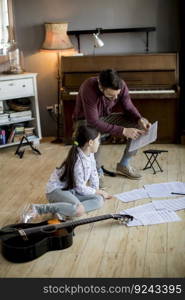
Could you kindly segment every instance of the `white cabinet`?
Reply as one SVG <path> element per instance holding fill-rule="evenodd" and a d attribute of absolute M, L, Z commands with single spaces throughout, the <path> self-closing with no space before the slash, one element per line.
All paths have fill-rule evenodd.
<path fill-rule="evenodd" d="M 16 79 L 0 81 L 0 99 L 6 99 L 19 98 L 23 97 L 34 96 L 34 89 L 33 82 L 32 78 L 27 78 L 25 79 Z"/>
<path fill-rule="evenodd" d="M 37 84 L 36 78 L 38 74 L 34 73 L 25 73 L 21 74 L 11 75 L 6 75 L 0 74 L 0 103 L 4 108 L 4 112 L 0 114 L 0 126 L 1 132 L 6 133 L 6 144 L 0 144 L 0 148 L 9 146 L 19 144 L 19 141 L 13 142 L 8 142 L 8 135 L 10 135 L 12 128 L 16 127 L 16 125 L 21 123 L 25 124 L 25 128 L 30 127 L 34 128 L 33 130 L 33 134 L 27 138 L 35 144 L 38 144 L 41 138 L 41 131 L 39 111 L 38 103 Z M 8 101 L 14 99 L 19 99 L 21 102 L 21 98 L 28 98 L 30 101 L 30 106 L 29 110 L 31 111 L 29 116 L 24 116 L 17 118 L 11 118 L 11 115 L 6 112 Z M 8 120 L 3 120 L 4 116 L 6 119 L 8 114 Z"/>

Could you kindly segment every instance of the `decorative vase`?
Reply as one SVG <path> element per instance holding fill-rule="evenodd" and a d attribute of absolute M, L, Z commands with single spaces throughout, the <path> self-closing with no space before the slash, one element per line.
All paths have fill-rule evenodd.
<path fill-rule="evenodd" d="M 7 72 L 7 73 L 12 74 L 18 74 L 23 73 L 23 70 L 20 63 L 20 51 L 18 47 L 17 46 L 16 42 L 14 40 L 10 42 L 10 46 L 8 50 L 9 69 Z"/>

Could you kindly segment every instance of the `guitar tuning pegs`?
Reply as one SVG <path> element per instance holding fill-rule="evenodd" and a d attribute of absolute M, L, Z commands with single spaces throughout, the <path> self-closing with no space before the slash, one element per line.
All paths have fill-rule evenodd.
<path fill-rule="evenodd" d="M 124 216 L 119 219 L 119 221 L 120 223 L 125 225 L 129 223 L 129 221 L 132 221 L 133 219 L 133 217 L 128 215 L 129 216 Z"/>
<path fill-rule="evenodd" d="M 119 223 L 122 224 L 127 224 L 128 223 L 127 218 L 123 217 L 122 216 L 119 220 Z"/>
<path fill-rule="evenodd" d="M 119 224 L 123 224 L 123 218 L 120 218 L 118 221 Z"/>

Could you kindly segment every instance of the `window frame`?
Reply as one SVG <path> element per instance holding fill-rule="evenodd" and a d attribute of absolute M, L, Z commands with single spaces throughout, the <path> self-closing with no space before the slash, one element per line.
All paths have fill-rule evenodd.
<path fill-rule="evenodd" d="M 9 39 L 11 40 L 15 40 L 14 25 L 13 7 L 12 1 L 13 0 L 7 0 L 8 12 L 9 28 Z M 0 64 L 6 63 L 8 59 L 8 56 L 6 55 L 0 55 Z"/>

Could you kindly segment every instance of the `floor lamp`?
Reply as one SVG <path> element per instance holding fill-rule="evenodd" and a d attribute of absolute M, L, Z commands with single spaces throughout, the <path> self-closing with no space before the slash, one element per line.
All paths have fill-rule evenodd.
<path fill-rule="evenodd" d="M 60 111 L 61 93 L 60 95 L 61 87 L 61 56 L 70 56 L 75 54 L 76 52 L 67 34 L 68 23 L 45 23 L 45 39 L 42 46 L 41 51 L 55 51 L 57 54 L 58 63 L 57 80 L 57 103 L 58 107 L 57 112 L 57 132 L 56 139 L 51 142 L 55 143 L 62 143 L 63 141 L 60 136 Z"/>

